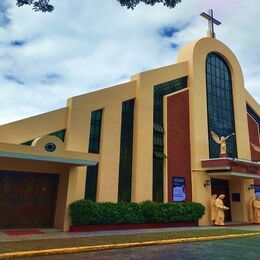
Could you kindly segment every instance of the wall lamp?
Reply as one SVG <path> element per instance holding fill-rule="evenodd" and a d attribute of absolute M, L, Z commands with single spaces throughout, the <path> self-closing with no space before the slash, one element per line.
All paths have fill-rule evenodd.
<path fill-rule="evenodd" d="M 248 190 L 250 190 L 254 189 L 254 184 L 251 184 L 248 186 Z"/>
<path fill-rule="evenodd" d="M 204 185 L 204 187 L 210 186 L 211 182 L 210 180 L 205 180 Z"/>

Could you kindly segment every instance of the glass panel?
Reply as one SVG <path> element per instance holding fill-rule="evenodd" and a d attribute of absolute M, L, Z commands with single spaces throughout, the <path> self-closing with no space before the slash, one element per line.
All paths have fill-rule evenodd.
<path fill-rule="evenodd" d="M 89 199 L 93 201 L 96 201 L 97 184 L 98 176 L 98 165 L 94 166 L 88 166 L 87 169 L 86 185 L 85 188 L 85 199 Z"/>
<path fill-rule="evenodd" d="M 214 53 L 210 53 L 207 58 L 206 63 L 207 94 L 208 120 L 208 127 L 209 149 L 210 158 L 219 158 L 220 149 L 219 145 L 212 139 L 210 132 L 213 131 L 219 136 L 227 136 L 232 133 L 235 133 L 234 113 L 233 106 L 232 84 L 230 71 L 228 66 L 222 57 Z M 230 157 L 237 157 L 236 137 L 232 135 L 227 141 L 227 155 Z M 214 88 L 208 83 L 210 78 L 214 84 Z"/>
<path fill-rule="evenodd" d="M 131 202 L 131 198 L 132 166 L 133 138 L 134 116 L 134 99 L 123 102 L 122 105 L 121 130 L 120 156 L 119 169 L 119 176 L 118 197 L 118 201 Z"/>
<path fill-rule="evenodd" d="M 88 152 L 91 153 L 99 153 L 100 145 L 100 135 L 101 131 L 102 115 L 102 110 L 96 110 L 98 111 L 93 111 L 91 114 L 91 121 L 90 130 L 89 147 Z"/>

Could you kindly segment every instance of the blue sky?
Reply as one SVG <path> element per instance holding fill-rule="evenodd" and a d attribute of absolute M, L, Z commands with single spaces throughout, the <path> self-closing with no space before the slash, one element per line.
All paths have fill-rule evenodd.
<path fill-rule="evenodd" d="M 207 22 L 199 16 L 200 12 L 213 8 L 217 19 L 221 19 L 222 25 L 216 28 L 217 38 L 229 46 L 238 58 L 244 74 L 246 88 L 256 100 L 260 102 L 260 70 L 260 22 L 259 18 L 260 2 L 256 0 L 245 1 L 241 0 L 232 1 L 220 0 L 184 0 L 174 9 L 168 9 L 158 4 L 153 7 L 142 5 L 138 6 L 134 11 L 125 9 L 115 0 L 82 0 L 78 1 L 64 0 L 50 0 L 55 6 L 55 11 L 50 14 L 34 13 L 30 7 L 17 8 L 14 0 L 0 0 L 0 125 L 5 123 L 52 110 L 65 106 L 67 98 L 120 83 L 129 80 L 130 76 L 141 71 L 176 63 L 176 59 L 179 48 L 189 42 L 205 36 L 207 29 Z"/>

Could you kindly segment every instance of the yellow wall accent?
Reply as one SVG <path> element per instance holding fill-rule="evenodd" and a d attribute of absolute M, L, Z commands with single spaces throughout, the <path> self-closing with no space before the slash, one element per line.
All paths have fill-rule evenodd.
<path fill-rule="evenodd" d="M 208 137 L 207 112 L 206 85 L 206 57 L 210 52 L 214 52 L 222 56 L 229 65 L 232 77 L 234 111 L 236 135 L 237 143 L 238 157 L 241 158 L 250 160 L 251 156 L 250 153 L 249 136 L 247 124 L 246 101 L 243 75 L 240 65 L 232 51 L 225 45 L 221 42 L 215 39 L 207 37 L 186 45 L 180 51 L 178 55 L 178 62 L 188 61 L 189 67 L 189 74 L 188 83 L 190 90 L 190 122 L 191 144 L 191 162 L 193 170 L 201 170 L 201 159 L 209 158 L 208 145 Z M 207 178 L 205 174 L 197 174 L 192 173 L 192 180 L 193 192 L 192 196 L 194 201 L 202 202 L 208 209 L 208 201 L 205 201 L 205 196 L 208 197 L 212 194 L 209 190 L 207 193 L 202 185 L 197 186 L 198 183 L 202 183 Z M 209 214 L 206 214 L 201 221 L 200 224 L 205 225 L 210 224 L 210 218 Z"/>
<path fill-rule="evenodd" d="M 120 135 L 121 131 L 121 110 L 122 102 L 131 99 L 135 98 L 135 92 L 136 82 L 132 81 L 102 90 L 74 97 L 68 100 L 68 104 L 69 109 L 67 127 L 67 134 L 65 141 L 66 149 L 84 152 L 88 151 L 88 146 L 90 129 L 91 113 L 96 110 L 104 109 L 102 117 L 100 150 L 98 179 L 97 196 L 97 201 L 110 201 L 117 202 L 118 186 L 119 164 Z M 70 170 L 68 185 L 71 190 L 68 194 L 66 204 L 67 209 L 66 213 L 64 230 L 67 230 L 69 226 L 69 220 L 68 207 L 71 202 L 84 198 L 85 193 L 86 171 L 86 167 L 77 167 Z M 78 191 L 73 193 L 73 189 Z"/>
<path fill-rule="evenodd" d="M 141 73 L 134 76 L 131 78 L 137 81 L 137 93 L 136 91 L 137 100 L 135 104 L 134 135 L 134 144 L 133 149 L 135 152 L 133 156 L 133 170 L 132 193 L 132 200 L 136 202 L 141 202 L 147 200 L 152 200 L 152 180 L 153 168 L 152 170 L 153 162 L 153 90 L 155 85 L 170 81 L 187 75 L 188 71 L 187 70 L 188 66 L 187 62 L 177 64 Z"/>
<path fill-rule="evenodd" d="M 66 124 L 67 118 L 68 108 L 65 107 L 60 109 L 39 115 L 10 123 L 0 126 L 0 142 L 5 143 L 9 143 L 20 144 L 34 139 L 66 128 Z"/>

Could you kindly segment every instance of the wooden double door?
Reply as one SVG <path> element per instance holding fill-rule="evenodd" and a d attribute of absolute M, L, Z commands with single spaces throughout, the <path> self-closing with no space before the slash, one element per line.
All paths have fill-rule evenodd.
<path fill-rule="evenodd" d="M 229 210 L 225 211 L 225 221 L 232 221 L 231 214 L 231 210 L 230 195 L 229 182 L 228 180 L 218 179 L 211 179 L 211 184 L 212 194 L 216 194 L 218 196 L 224 193 L 225 197 L 223 201 L 225 206 L 229 207 Z"/>
<path fill-rule="evenodd" d="M 0 228 L 20 228 L 43 227 L 51 227 L 53 226 L 56 203 L 58 184 L 59 176 L 50 174 L 29 173 L 17 172 L 8 172 L 0 171 Z"/>

